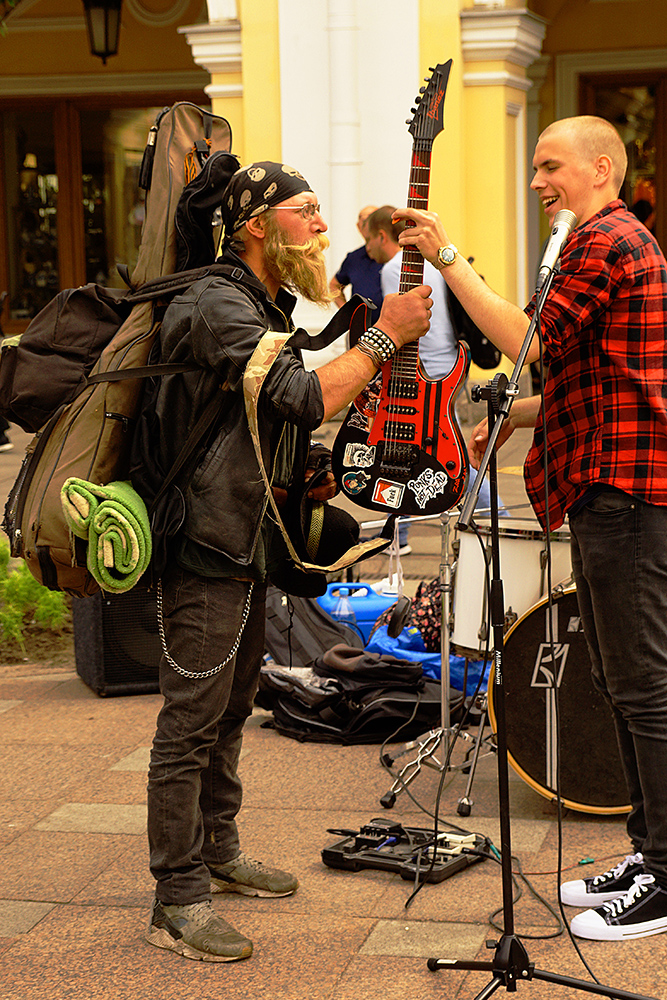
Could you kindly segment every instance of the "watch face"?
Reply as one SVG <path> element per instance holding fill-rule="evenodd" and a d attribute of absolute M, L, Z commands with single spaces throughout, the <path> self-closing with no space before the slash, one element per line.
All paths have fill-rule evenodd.
<path fill-rule="evenodd" d="M 451 246 L 447 246 L 442 248 L 438 251 L 438 256 L 440 260 L 443 264 L 451 264 L 454 260 L 456 256 L 456 250 Z"/>

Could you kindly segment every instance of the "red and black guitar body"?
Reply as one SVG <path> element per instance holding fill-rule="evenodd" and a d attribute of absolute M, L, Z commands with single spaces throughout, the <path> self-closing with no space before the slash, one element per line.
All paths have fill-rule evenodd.
<path fill-rule="evenodd" d="M 467 375 L 470 359 L 466 345 L 460 342 L 458 360 L 451 372 L 441 380 L 431 380 L 418 367 L 414 376 L 400 378 L 388 364 L 353 402 L 335 441 L 333 449 L 333 471 L 344 493 L 359 506 L 387 514 L 428 515 L 449 510 L 462 496 L 467 485 L 468 465 L 465 444 L 454 414 L 454 403 Z"/>
<path fill-rule="evenodd" d="M 420 366 L 417 341 L 402 347 L 352 403 L 334 443 L 332 464 L 335 476 L 344 494 L 357 504 L 367 509 L 406 516 L 437 514 L 450 509 L 461 499 L 467 485 L 468 467 L 466 448 L 454 414 L 455 401 L 466 379 L 470 363 L 470 352 L 463 342 L 458 343 L 458 358 L 451 371 L 442 380 L 429 379 Z M 430 172 L 430 155 L 434 137 L 443 129 L 444 96 L 452 60 L 435 68 L 409 128 L 414 137 L 408 206 L 427 209 Z M 423 258 L 416 248 L 407 246 L 403 250 L 399 291 L 403 293 L 421 284 L 423 279 Z"/>

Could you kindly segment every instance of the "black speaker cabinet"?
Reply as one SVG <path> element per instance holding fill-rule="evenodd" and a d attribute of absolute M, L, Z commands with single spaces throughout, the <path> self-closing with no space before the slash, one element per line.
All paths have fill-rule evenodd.
<path fill-rule="evenodd" d="M 72 600 L 75 657 L 77 672 L 84 682 L 100 696 L 155 693 L 159 691 L 158 668 L 161 655 L 161 644 L 158 631 L 155 592 L 136 589 L 120 594 L 98 593 L 93 596 Z"/>

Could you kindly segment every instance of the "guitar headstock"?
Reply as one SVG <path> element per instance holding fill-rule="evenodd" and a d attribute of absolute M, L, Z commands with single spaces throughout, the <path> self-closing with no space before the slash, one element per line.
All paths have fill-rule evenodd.
<path fill-rule="evenodd" d="M 412 108 L 413 118 L 407 120 L 409 131 L 415 139 L 423 139 L 432 141 L 442 130 L 444 126 L 444 99 L 452 63 L 451 59 L 443 64 L 439 64 L 434 68 L 430 66 L 431 77 L 425 79 L 427 86 L 420 89 L 420 95 L 414 100 L 418 107 Z"/>

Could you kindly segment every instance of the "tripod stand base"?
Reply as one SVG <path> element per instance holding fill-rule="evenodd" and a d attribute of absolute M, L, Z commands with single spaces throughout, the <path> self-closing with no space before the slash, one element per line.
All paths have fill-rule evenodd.
<path fill-rule="evenodd" d="M 504 935 L 495 945 L 496 954 L 493 962 L 452 960 L 431 958 L 427 960 L 427 966 L 430 971 L 437 971 L 441 969 L 458 969 L 474 971 L 488 971 L 492 973 L 492 979 L 482 991 L 476 995 L 475 1000 L 485 1000 L 503 986 L 508 992 L 515 992 L 517 981 L 529 981 L 533 979 L 556 984 L 620 1000 L 658 1000 L 651 997 L 600 984 L 558 974 L 535 968 L 533 963 L 529 961 L 525 947 L 516 935 Z"/>
<path fill-rule="evenodd" d="M 485 757 L 495 753 L 495 747 L 489 738 L 482 736 L 487 717 L 485 697 L 483 707 L 476 735 L 472 735 L 467 732 L 441 728 L 432 730 L 404 746 L 404 750 L 392 758 L 386 753 L 384 759 L 385 767 L 390 768 L 398 757 L 416 747 L 417 753 L 400 771 L 390 789 L 380 798 L 380 803 L 384 809 L 392 809 L 397 798 L 420 773 L 423 767 L 430 768 L 441 773 L 446 770 L 451 772 L 460 771 L 468 774 L 468 780 L 464 795 L 459 801 L 457 811 L 460 816 L 469 816 L 473 802 L 470 795 L 479 757 Z M 464 764 L 447 764 L 450 742 L 454 737 L 469 745 Z M 442 749 L 443 761 L 439 760 L 436 756 L 437 751 Z"/>

